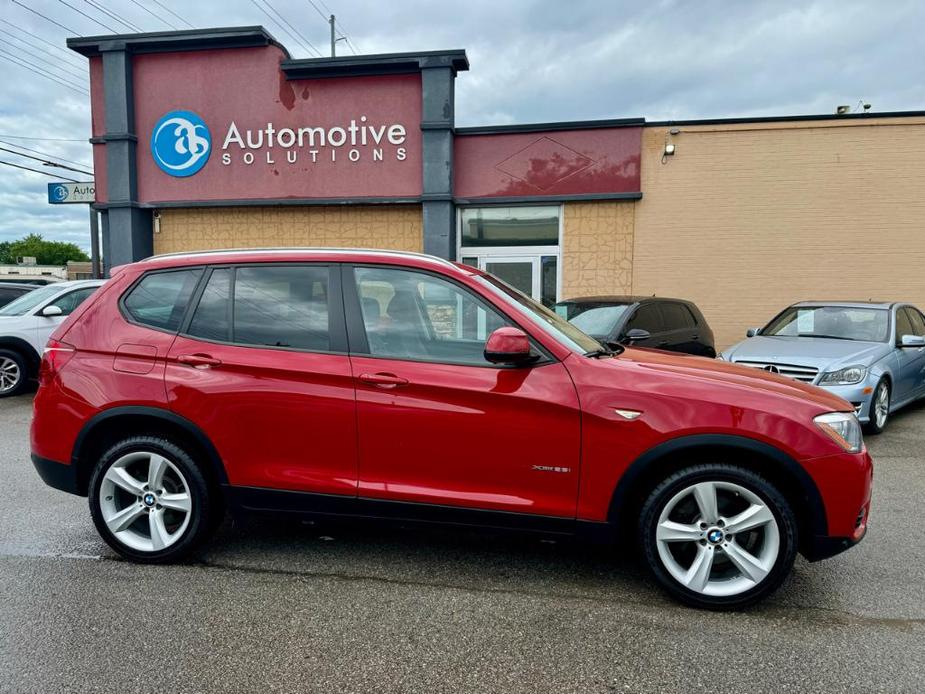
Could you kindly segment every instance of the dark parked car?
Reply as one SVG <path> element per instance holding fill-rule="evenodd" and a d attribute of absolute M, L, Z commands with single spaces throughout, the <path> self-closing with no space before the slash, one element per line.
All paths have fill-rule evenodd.
<path fill-rule="evenodd" d="M 559 302 L 556 306 L 556 312 L 587 334 L 607 345 L 626 344 L 642 347 L 661 349 L 712 358 L 716 356 L 713 333 L 697 306 L 690 301 L 668 298 L 632 296 L 598 296 L 576 298 Z"/>
<path fill-rule="evenodd" d="M 4 306 L 14 300 L 38 287 L 40 285 L 30 284 L 10 283 L 0 282 L 0 307 Z"/>

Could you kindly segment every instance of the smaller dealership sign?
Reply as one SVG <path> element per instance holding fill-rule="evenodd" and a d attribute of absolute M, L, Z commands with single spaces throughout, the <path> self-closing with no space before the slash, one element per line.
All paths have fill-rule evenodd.
<path fill-rule="evenodd" d="M 48 184 L 48 202 L 52 204 L 60 204 L 81 203 L 85 204 L 95 202 L 95 186 L 94 182 L 56 182 Z"/>

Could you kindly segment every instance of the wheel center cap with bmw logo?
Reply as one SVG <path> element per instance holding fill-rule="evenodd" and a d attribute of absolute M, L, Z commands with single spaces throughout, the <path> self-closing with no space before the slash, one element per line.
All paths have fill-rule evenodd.
<path fill-rule="evenodd" d="M 143 503 L 147 506 L 154 506 L 156 502 L 156 498 L 154 494 L 148 491 L 143 497 Z"/>
<path fill-rule="evenodd" d="M 154 126 L 151 137 L 151 150 L 154 161 L 163 172 L 175 177 L 186 177 L 194 175 L 207 163 L 212 147 L 211 137 L 208 127 L 199 115 L 190 111 L 173 111 L 163 115 Z"/>
<path fill-rule="evenodd" d="M 718 544 L 724 539 L 724 535 L 723 531 L 718 528 L 712 528 L 707 534 L 707 539 L 710 543 L 714 544 Z"/>

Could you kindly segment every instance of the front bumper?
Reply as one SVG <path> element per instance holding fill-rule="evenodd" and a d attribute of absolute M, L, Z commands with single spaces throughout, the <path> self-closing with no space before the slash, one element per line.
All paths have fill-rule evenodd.
<path fill-rule="evenodd" d="M 31 457 L 33 464 L 42 480 L 49 486 L 75 495 L 86 496 L 85 492 L 81 490 L 75 465 L 67 464 L 47 459 L 32 453 Z"/>
<path fill-rule="evenodd" d="M 870 421 L 870 410 L 872 401 L 874 386 L 868 383 L 869 378 L 857 384 L 840 386 L 818 386 L 854 405 L 856 413 L 860 422 L 864 425 Z"/>

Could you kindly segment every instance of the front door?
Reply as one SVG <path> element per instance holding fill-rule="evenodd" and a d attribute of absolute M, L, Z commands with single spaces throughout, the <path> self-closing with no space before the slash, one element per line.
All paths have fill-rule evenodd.
<path fill-rule="evenodd" d="M 217 449 L 232 485 L 356 496 L 356 423 L 354 391 L 344 330 L 339 267 L 307 264 L 295 265 L 274 264 L 212 268 L 195 308 L 170 349 L 166 369 L 166 389 L 171 410 L 198 424 Z"/>
<path fill-rule="evenodd" d="M 893 398 L 895 402 L 903 402 L 918 397 L 922 394 L 925 383 L 925 347 L 898 347 L 900 364 L 900 376 L 899 381 L 895 386 L 896 391 Z M 925 321 L 917 310 L 911 307 L 902 307 L 897 310 L 896 323 L 896 343 L 900 346 L 903 335 L 920 335 L 925 336 Z"/>
<path fill-rule="evenodd" d="M 361 497 L 518 512 L 573 518 L 575 514 L 579 474 L 580 432 L 579 406 L 575 389 L 564 366 L 548 357 L 530 367 L 506 368 L 488 363 L 483 356 L 485 340 L 493 329 L 511 323 L 467 288 L 430 273 L 380 266 L 359 266 L 347 271 L 344 282 L 352 367 L 357 390 L 357 418 L 359 449 L 359 492 Z"/>

